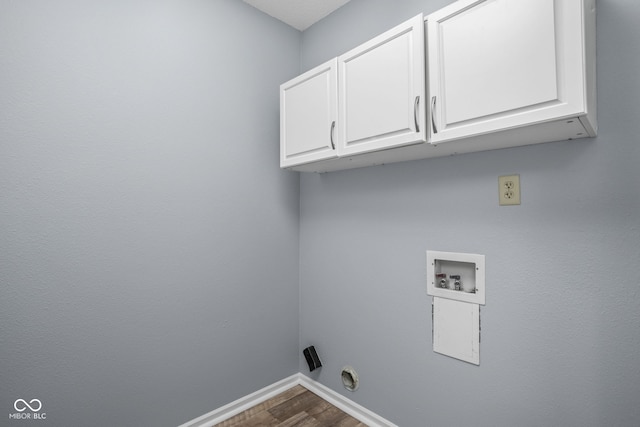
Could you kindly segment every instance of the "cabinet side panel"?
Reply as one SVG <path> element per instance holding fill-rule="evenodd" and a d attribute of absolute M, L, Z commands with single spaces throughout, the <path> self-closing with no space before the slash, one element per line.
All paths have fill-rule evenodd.
<path fill-rule="evenodd" d="M 598 128 L 597 121 L 597 107 L 596 72 L 596 0 L 584 0 L 583 5 L 584 22 L 583 35 L 585 42 L 585 73 L 587 104 L 587 115 L 583 122 L 588 131 L 591 136 L 596 136 Z"/>

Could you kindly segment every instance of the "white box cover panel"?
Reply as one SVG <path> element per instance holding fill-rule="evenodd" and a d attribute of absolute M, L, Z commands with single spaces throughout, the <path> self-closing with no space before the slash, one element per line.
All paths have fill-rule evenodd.
<path fill-rule="evenodd" d="M 433 297 L 433 350 L 438 353 L 474 364 L 479 365 L 480 323 L 480 305 L 457 301 L 445 298 Z"/>

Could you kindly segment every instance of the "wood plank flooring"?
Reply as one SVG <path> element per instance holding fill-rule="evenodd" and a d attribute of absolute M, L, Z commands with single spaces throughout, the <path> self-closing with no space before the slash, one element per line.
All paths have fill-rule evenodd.
<path fill-rule="evenodd" d="M 327 402 L 302 386 L 298 385 L 217 425 L 217 427 L 346 427 L 366 427 L 366 425 Z"/>

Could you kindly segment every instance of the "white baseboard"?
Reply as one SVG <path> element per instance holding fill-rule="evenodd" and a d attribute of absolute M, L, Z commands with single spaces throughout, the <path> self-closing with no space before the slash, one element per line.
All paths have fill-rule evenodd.
<path fill-rule="evenodd" d="M 181 425 L 178 427 L 211 427 L 222 422 L 285 391 L 299 384 L 299 374 L 295 374 L 289 377 L 268 386 L 264 388 L 221 407 Z"/>
<path fill-rule="evenodd" d="M 397 427 L 396 425 L 316 381 L 302 374 L 298 373 L 266 387 L 181 425 L 178 427 L 212 427 L 293 387 L 297 385 L 301 385 L 343 411 L 370 427 Z"/>
<path fill-rule="evenodd" d="M 300 379 L 300 385 L 301 385 L 343 411 L 370 427 L 398 427 L 398 426 L 382 417 L 318 382 L 302 374 L 298 374 Z"/>

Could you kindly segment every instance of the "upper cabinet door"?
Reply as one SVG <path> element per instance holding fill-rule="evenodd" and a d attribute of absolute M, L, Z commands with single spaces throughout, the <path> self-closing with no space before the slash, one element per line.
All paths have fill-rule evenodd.
<path fill-rule="evenodd" d="M 339 87 L 338 154 L 342 156 L 362 153 L 426 141 L 425 116 L 425 70 L 424 21 L 423 16 L 419 15 L 352 50 L 338 58 L 339 74 Z"/>
<path fill-rule="evenodd" d="M 280 94 L 280 166 L 284 168 L 311 162 L 337 157 L 335 146 L 336 133 L 335 128 L 337 117 L 337 59 L 335 58 L 281 85 Z"/>
<path fill-rule="evenodd" d="M 567 117 L 572 117 L 585 112 L 584 43 L 583 37 L 582 0 L 460 0 L 428 16 L 427 21 L 429 91 L 431 142 L 435 143 Z"/>

